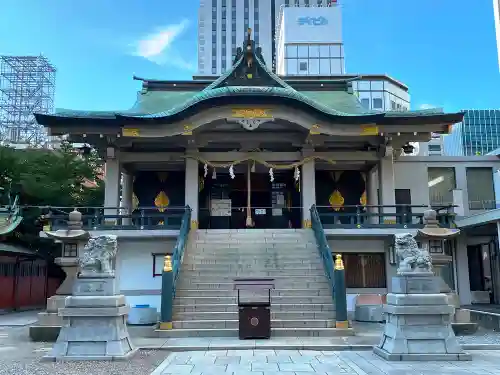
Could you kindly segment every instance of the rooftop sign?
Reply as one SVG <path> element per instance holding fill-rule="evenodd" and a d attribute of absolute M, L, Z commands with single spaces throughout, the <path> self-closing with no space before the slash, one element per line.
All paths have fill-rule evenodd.
<path fill-rule="evenodd" d="M 296 19 L 299 26 L 307 25 L 312 26 L 323 26 L 328 24 L 328 20 L 324 17 L 300 17 Z"/>

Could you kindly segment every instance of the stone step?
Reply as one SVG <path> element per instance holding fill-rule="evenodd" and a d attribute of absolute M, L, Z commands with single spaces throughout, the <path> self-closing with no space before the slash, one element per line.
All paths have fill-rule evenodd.
<path fill-rule="evenodd" d="M 218 264 L 199 264 L 195 265 L 187 263 L 182 264 L 182 269 L 186 271 L 196 271 L 225 272 L 229 273 L 234 272 L 259 272 L 293 270 L 293 271 L 302 270 L 317 270 L 323 272 L 323 265 L 316 265 L 300 264 L 292 265 L 275 263 L 263 264 L 242 263 L 244 262 L 230 265 Z"/>
<path fill-rule="evenodd" d="M 311 282 L 304 280 L 303 282 L 297 281 L 293 278 L 287 279 L 275 279 L 275 288 L 280 289 L 292 289 L 305 288 L 310 290 L 317 289 L 326 289 L 330 290 L 330 282 L 323 277 L 324 281 L 315 281 Z M 234 284 L 232 281 L 228 282 L 192 282 L 191 280 L 182 278 L 178 281 L 177 290 L 182 289 L 191 289 L 212 290 L 216 289 L 225 290 L 234 290 Z"/>
<path fill-rule="evenodd" d="M 274 263 L 282 263 L 288 265 L 299 265 L 303 264 L 312 265 L 310 264 L 319 265 L 323 265 L 322 261 L 319 255 L 313 257 L 309 255 L 305 258 L 303 253 L 302 256 L 297 258 L 292 256 L 288 257 L 272 255 L 266 256 L 265 257 L 261 256 L 246 255 L 242 254 L 234 257 L 229 257 L 224 254 L 209 257 L 202 255 L 185 254 L 183 261 L 183 264 L 191 264 L 196 265 L 200 264 L 204 265 L 207 264 L 232 265 L 236 263 L 243 262 L 246 264 L 257 264 L 255 265 Z"/>
<path fill-rule="evenodd" d="M 302 321 L 307 320 L 309 322 L 316 320 L 335 320 L 335 315 L 333 311 L 275 311 L 271 310 L 271 320 L 292 321 L 300 320 Z M 238 321 L 238 312 L 198 312 L 178 312 L 174 313 L 173 320 L 176 321 L 190 321 L 194 320 L 199 321 Z"/>
<path fill-rule="evenodd" d="M 199 254 L 186 252 L 182 263 L 191 264 L 223 264 L 246 263 L 259 264 L 271 261 L 275 261 L 292 264 L 323 264 L 321 257 L 316 252 L 307 254 L 302 253 L 297 256 L 289 254 L 231 254 L 231 255 L 223 253 L 217 254 Z"/>
<path fill-rule="evenodd" d="M 238 312 L 238 306 L 235 302 L 230 304 L 198 304 L 194 305 L 186 304 L 174 304 L 173 309 L 174 312 L 198 312 L 196 311 L 205 312 Z M 308 304 L 304 303 L 296 304 L 282 304 L 272 303 L 271 307 L 272 311 L 329 311 L 334 312 L 333 300 L 329 303 L 317 304 Z"/>
<path fill-rule="evenodd" d="M 325 328 L 279 328 L 273 327 L 271 330 L 271 338 L 282 337 L 336 337 L 353 336 L 355 332 L 351 329 Z M 155 333 L 161 338 L 174 338 L 197 337 L 238 337 L 238 328 L 212 329 L 197 329 L 184 329 L 162 330 L 156 330 Z"/>
<path fill-rule="evenodd" d="M 197 233 L 192 236 L 192 238 L 199 239 L 252 239 L 256 238 L 265 239 L 276 239 L 297 240 L 295 239 L 304 240 L 311 240 L 315 237 L 311 236 L 300 233 L 292 232 L 290 233 L 231 233 L 227 234 L 221 233 Z"/>
<path fill-rule="evenodd" d="M 182 282 L 188 280 L 195 283 L 209 283 L 211 284 L 216 283 L 233 282 L 235 275 L 206 274 L 200 275 L 193 274 L 193 272 L 189 273 L 185 273 L 181 268 L 179 275 L 179 280 Z M 296 282 L 304 283 L 309 282 L 326 282 L 327 280 L 326 275 L 293 275 L 293 276 L 278 274 L 280 275 L 273 275 L 274 280 L 275 278 L 275 283 L 280 283 L 287 282 L 292 280 Z"/>
<path fill-rule="evenodd" d="M 313 290 L 307 289 L 275 289 L 271 291 L 271 296 L 331 296 L 332 294 L 329 288 L 327 286 L 326 288 Z M 236 296 L 238 291 L 232 290 L 211 290 L 179 289 L 179 287 L 176 291 L 176 296 L 181 297 L 191 297 L 204 296 L 208 297 L 217 296 Z M 267 296 L 267 293 L 251 293 L 248 291 L 241 291 L 240 294 L 241 297 L 252 295 L 261 296 Z"/>
<path fill-rule="evenodd" d="M 238 253 L 244 252 L 245 253 L 253 253 L 276 252 L 295 254 L 302 254 L 306 250 L 316 250 L 317 247 L 315 243 L 292 243 L 288 242 L 281 244 L 261 244 L 253 242 L 243 243 L 229 243 L 225 241 L 220 242 L 208 241 L 206 243 L 194 242 L 189 242 L 189 249 L 194 251 L 207 253 L 212 252 L 216 252 L 218 253 L 222 251 L 229 253 L 233 252 Z"/>
<path fill-rule="evenodd" d="M 196 305 L 201 304 L 232 304 L 237 303 L 237 296 L 192 296 L 188 297 L 180 296 L 175 296 L 175 303 L 184 305 L 188 304 L 192 304 Z M 272 304 L 299 304 L 303 303 L 312 304 L 322 304 L 331 303 L 332 299 L 332 295 L 318 296 L 305 295 L 307 296 L 272 296 L 271 301 Z M 240 299 L 247 300 L 242 298 Z"/>
<path fill-rule="evenodd" d="M 300 275 L 303 276 L 324 276 L 324 269 L 272 269 L 265 271 L 255 271 L 251 269 L 247 270 L 228 270 L 230 269 L 222 270 L 191 270 L 182 268 L 181 270 L 183 277 L 204 276 L 219 276 L 220 278 L 225 277 L 246 277 L 250 278 L 255 277 L 266 277 L 283 276 L 292 277 Z"/>
<path fill-rule="evenodd" d="M 236 319 L 234 320 L 181 320 L 183 321 L 175 320 L 172 323 L 173 329 L 211 329 L 238 328 L 240 322 Z M 333 320 L 327 320 L 329 319 L 321 320 L 279 320 L 276 319 L 271 321 L 271 326 L 278 328 L 331 328 L 335 324 Z"/>
<path fill-rule="evenodd" d="M 313 290 L 307 289 L 275 289 L 271 291 L 271 296 L 331 296 L 332 294 L 329 288 L 327 286 L 326 288 Z M 210 290 L 182 289 L 177 288 L 176 292 L 176 296 L 181 297 L 191 297 L 204 296 L 208 297 L 217 296 L 236 296 L 238 291 L 232 290 Z M 254 296 L 267 296 L 268 294 L 264 292 L 256 293 L 252 293 L 248 291 L 240 291 L 240 295 L 242 298 L 249 295 Z"/>

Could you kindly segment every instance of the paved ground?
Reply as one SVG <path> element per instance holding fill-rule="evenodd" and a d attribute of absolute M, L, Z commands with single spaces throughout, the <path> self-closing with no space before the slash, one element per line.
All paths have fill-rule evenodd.
<path fill-rule="evenodd" d="M 133 339 L 134 343 L 143 348 L 130 362 L 83 362 L 49 363 L 39 361 L 53 346 L 49 343 L 35 343 L 30 341 L 28 335 L 28 326 L 36 316 L 36 312 L 0 315 L 0 375 L 126 375 L 171 374 L 182 375 L 186 374 L 195 375 L 225 374 L 236 375 L 305 375 L 309 374 L 392 375 L 452 375 L 483 375 L 500 374 L 500 351 L 472 350 L 473 362 L 447 363 L 438 362 L 414 363 L 392 363 L 386 362 L 373 355 L 371 351 L 320 351 L 322 346 L 349 345 L 355 350 L 357 345 L 372 345 L 378 342 L 381 326 L 375 324 L 357 327 L 362 333 L 355 337 L 323 338 L 275 338 L 271 340 L 242 340 L 227 338 L 155 339 Z M 500 344 L 500 333 L 491 331 L 479 331 L 476 335 L 457 338 L 464 344 Z M 197 346 L 197 352 L 183 351 Z M 171 350 L 182 351 L 168 355 Z M 276 350 L 266 350 L 272 345 Z M 296 346 L 295 350 L 290 350 L 291 346 Z M 231 346 L 234 350 L 225 350 Z"/>
<path fill-rule="evenodd" d="M 165 351 L 156 351 L 152 350 L 144 351 L 140 351 L 130 362 L 73 362 L 59 363 L 41 362 L 40 360 L 51 348 L 53 344 L 47 343 L 34 343 L 29 340 L 28 333 L 28 327 L 0 327 L 0 375 L 144 375 L 150 374 L 165 358 L 169 352 Z"/>
<path fill-rule="evenodd" d="M 309 374 L 334 375 L 344 374 L 349 375 L 485 375 L 500 374 L 500 351 L 486 351 L 473 354 L 473 361 L 469 362 L 387 362 L 379 358 L 369 351 L 359 352 L 352 351 L 346 352 L 299 351 L 281 350 L 225 350 L 223 351 L 205 351 L 173 353 L 150 375 L 222 375 L 226 374 L 239 375 L 305 375 Z"/>

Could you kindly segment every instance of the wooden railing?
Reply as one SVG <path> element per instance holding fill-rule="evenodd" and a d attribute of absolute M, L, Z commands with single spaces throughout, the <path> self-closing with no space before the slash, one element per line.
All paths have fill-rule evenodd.
<path fill-rule="evenodd" d="M 324 269 L 327 277 L 329 281 L 332 293 L 332 297 L 333 299 L 334 285 L 334 264 L 332 252 L 328 244 L 319 214 L 315 205 L 313 205 L 310 210 L 312 229 L 314 233 L 318 250 L 321 257 Z"/>

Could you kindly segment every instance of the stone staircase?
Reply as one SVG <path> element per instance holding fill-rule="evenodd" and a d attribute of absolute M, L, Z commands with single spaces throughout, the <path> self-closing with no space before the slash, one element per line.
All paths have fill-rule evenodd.
<path fill-rule="evenodd" d="M 349 331 L 335 329 L 335 315 L 331 292 L 316 245 L 312 230 L 278 229 L 249 230 L 198 230 L 190 235 L 178 281 L 173 314 L 173 329 L 169 331 L 160 331 L 162 337 L 193 337 L 238 336 L 238 323 L 237 292 L 233 290 L 233 279 L 237 277 L 275 277 L 275 289 L 271 294 L 271 302 L 272 336 L 318 336 L 349 335 Z M 241 292 L 242 299 L 250 297 L 248 292 Z"/>

